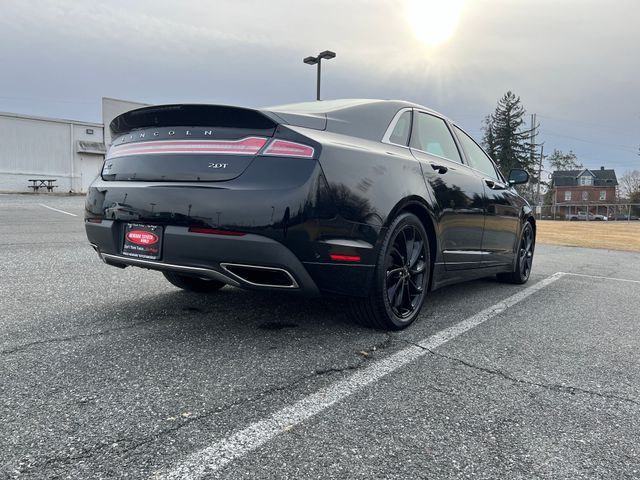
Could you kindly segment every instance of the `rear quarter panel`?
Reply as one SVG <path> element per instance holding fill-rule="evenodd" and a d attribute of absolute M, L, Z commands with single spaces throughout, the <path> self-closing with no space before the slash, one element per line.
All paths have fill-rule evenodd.
<path fill-rule="evenodd" d="M 398 208 L 409 201 L 421 202 L 428 211 L 432 212 L 432 197 L 425 182 L 420 164 L 413 156 L 409 149 L 376 141 L 366 140 L 329 132 L 315 132 L 305 131 L 304 134 L 323 144 L 320 163 L 329 186 L 338 215 L 348 221 L 376 228 L 381 233 L 393 219 Z"/>

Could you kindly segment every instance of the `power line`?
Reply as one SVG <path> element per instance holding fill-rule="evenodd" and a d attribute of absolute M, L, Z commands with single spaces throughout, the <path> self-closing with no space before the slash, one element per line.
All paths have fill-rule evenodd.
<path fill-rule="evenodd" d="M 554 133 L 549 131 L 545 129 L 544 131 L 544 135 L 548 135 L 556 137 L 566 138 L 583 142 L 598 145 L 607 146 L 620 149 L 627 151 L 627 150 L 631 151 L 636 152 L 637 148 L 636 146 L 631 146 L 627 145 L 617 144 L 602 142 L 596 142 L 582 138 L 571 136 Z"/>
<path fill-rule="evenodd" d="M 636 137 L 632 134 L 624 133 L 619 131 L 620 127 L 616 125 L 610 124 L 605 124 L 589 122 L 586 122 L 551 116 L 538 114 L 539 116 L 548 120 L 558 121 L 572 124 L 577 125 L 581 125 L 590 127 L 595 128 L 603 128 L 612 129 L 616 131 L 612 131 L 611 133 L 622 136 L 632 137 Z"/>

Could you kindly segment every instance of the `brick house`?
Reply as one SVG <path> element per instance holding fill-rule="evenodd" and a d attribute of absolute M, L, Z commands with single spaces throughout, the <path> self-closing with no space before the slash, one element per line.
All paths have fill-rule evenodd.
<path fill-rule="evenodd" d="M 581 211 L 588 211 L 595 214 L 599 213 L 606 214 L 608 209 L 600 205 L 610 205 L 616 203 L 616 190 L 618 183 L 615 170 L 602 167 L 598 170 L 583 169 L 579 170 L 555 171 L 552 175 L 552 182 L 553 204 L 556 208 L 556 212 L 561 215 Z"/>

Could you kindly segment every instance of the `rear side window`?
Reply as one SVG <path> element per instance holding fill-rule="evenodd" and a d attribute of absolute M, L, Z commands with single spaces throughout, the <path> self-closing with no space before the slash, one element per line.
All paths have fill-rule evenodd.
<path fill-rule="evenodd" d="M 474 140 L 458 127 L 454 126 L 461 144 L 467 156 L 470 166 L 493 179 L 497 179 L 500 180 L 500 176 L 497 171 L 493 163 L 484 151 L 478 146 Z"/>
<path fill-rule="evenodd" d="M 460 155 L 452 135 L 444 120 L 440 118 L 421 112 L 417 112 L 414 119 L 413 129 L 411 137 L 411 147 L 457 162 L 462 163 Z"/>
<path fill-rule="evenodd" d="M 411 111 L 406 111 L 402 114 L 401 114 L 389 138 L 389 142 L 394 144 L 406 146 L 408 144 L 411 127 Z"/>

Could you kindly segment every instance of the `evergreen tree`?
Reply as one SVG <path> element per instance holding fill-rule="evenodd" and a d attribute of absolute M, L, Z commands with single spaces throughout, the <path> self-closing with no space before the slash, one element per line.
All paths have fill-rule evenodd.
<path fill-rule="evenodd" d="M 483 135 L 482 144 L 485 150 L 494 161 L 497 161 L 496 154 L 496 146 L 493 123 L 494 125 L 494 120 L 492 115 L 487 115 L 484 119 L 482 128 L 484 133 Z"/>
<path fill-rule="evenodd" d="M 520 102 L 520 98 L 509 90 L 498 102 L 494 114 L 485 118 L 483 127 L 484 133 L 484 145 L 488 152 L 495 160 L 504 174 L 508 176 L 510 169 L 519 168 L 527 170 L 533 179 L 537 178 L 536 155 L 531 154 L 537 146 L 531 144 L 532 135 L 537 130 L 537 126 L 531 126 L 526 130 L 524 117 L 525 111 Z"/>

